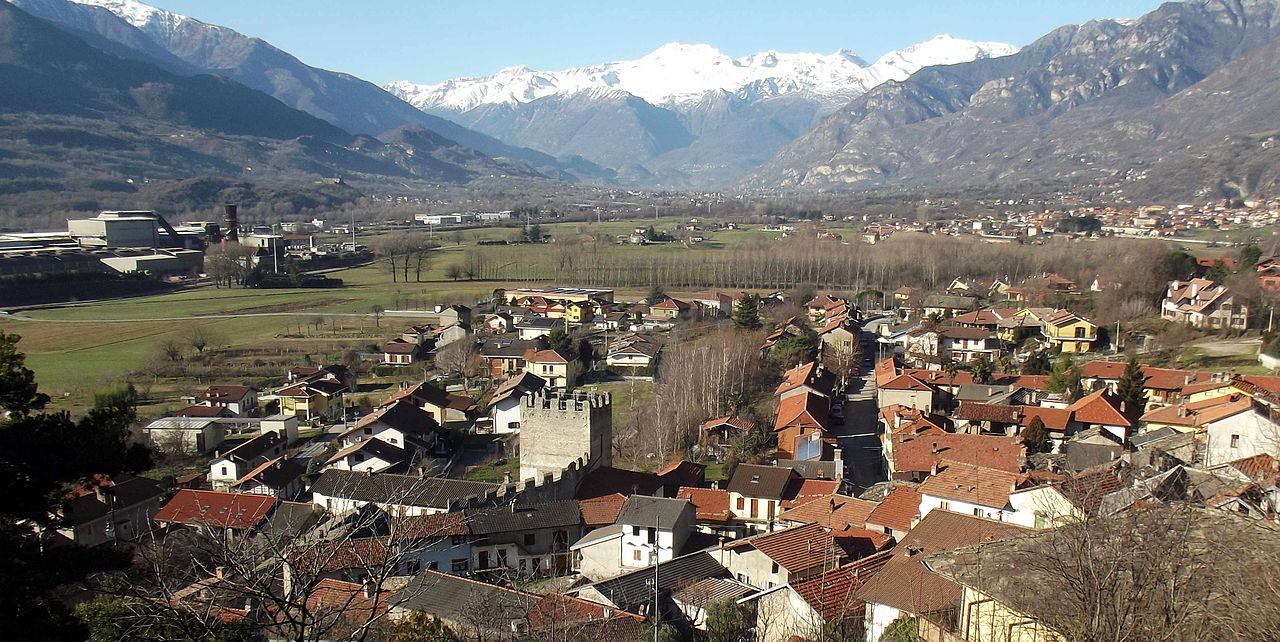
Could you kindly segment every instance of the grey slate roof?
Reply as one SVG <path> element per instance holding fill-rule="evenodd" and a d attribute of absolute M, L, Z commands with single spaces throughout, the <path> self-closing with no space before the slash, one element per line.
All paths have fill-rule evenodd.
<path fill-rule="evenodd" d="M 628 525 L 653 526 L 656 522 L 660 527 L 671 528 L 687 512 L 691 513 L 694 509 L 692 504 L 686 499 L 674 499 L 637 495 L 633 495 L 628 498 L 616 520 L 618 524 Z"/>
<path fill-rule="evenodd" d="M 659 588 L 666 591 L 671 591 L 704 579 L 713 577 L 728 578 L 730 573 L 706 551 L 698 551 L 658 564 Z M 649 567 L 589 585 L 619 608 L 627 610 L 636 605 L 651 603 L 653 589 L 650 583 L 654 574 L 653 568 Z"/>
<path fill-rule="evenodd" d="M 509 633 L 510 622 L 523 619 L 536 598 L 513 590 L 434 571 L 425 571 L 413 577 L 390 601 L 396 608 L 417 611 L 436 616 L 447 621 L 463 621 L 475 625 L 489 625 L 495 630 L 504 630 Z"/>
<path fill-rule="evenodd" d="M 328 496 L 371 502 L 411 506 L 446 508 L 450 502 L 500 488 L 498 484 L 440 478 L 421 478 L 414 476 L 383 473 L 370 475 L 360 472 L 337 470 L 326 470 L 311 487 L 312 492 Z"/>
<path fill-rule="evenodd" d="M 151 479 L 140 477 L 134 477 L 125 479 L 116 479 L 115 484 L 105 491 L 106 498 L 113 503 L 116 510 L 122 510 L 159 497 L 163 494 L 163 490 L 159 484 Z M 98 499 L 97 494 L 92 492 L 68 501 L 63 506 L 63 515 L 64 523 L 69 526 L 79 526 L 107 515 L 111 507 L 108 503 Z"/>
<path fill-rule="evenodd" d="M 582 524 L 580 508 L 576 500 L 564 501 L 525 505 L 510 504 L 484 509 L 469 509 L 465 512 L 473 534 L 480 535 L 572 526 Z"/>
<path fill-rule="evenodd" d="M 842 466 L 843 462 L 833 461 L 779 459 L 777 463 L 780 468 L 788 467 L 792 469 L 801 477 L 805 479 L 818 479 L 833 480 L 842 478 L 843 474 Z"/>

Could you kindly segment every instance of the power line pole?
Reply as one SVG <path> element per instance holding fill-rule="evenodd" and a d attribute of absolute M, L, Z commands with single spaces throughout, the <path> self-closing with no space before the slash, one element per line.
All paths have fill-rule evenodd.
<path fill-rule="evenodd" d="M 659 637 L 661 621 L 659 602 L 659 578 L 660 556 L 660 516 L 655 513 L 654 554 L 654 599 L 653 603 L 654 629 L 654 642 L 659 642 Z"/>

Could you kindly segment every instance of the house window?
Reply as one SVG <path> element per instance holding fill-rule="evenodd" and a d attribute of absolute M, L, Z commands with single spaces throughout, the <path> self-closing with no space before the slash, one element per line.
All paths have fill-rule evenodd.
<path fill-rule="evenodd" d="M 950 507 L 950 503 L 951 502 L 943 500 L 945 501 L 941 501 L 939 507 L 943 510 L 950 510 L 951 506 Z"/>
<path fill-rule="evenodd" d="M 759 516 L 759 511 L 758 500 L 753 497 L 750 501 L 750 511 L 749 515 L 752 517 L 756 517 Z"/>
<path fill-rule="evenodd" d="M 632 532 L 633 536 L 638 537 L 639 537 L 640 533 L 640 527 L 638 526 L 633 526 L 632 528 Z"/>
<path fill-rule="evenodd" d="M 1036 511 L 1034 515 L 1035 520 L 1034 523 L 1035 528 L 1040 529 L 1048 527 L 1048 520 L 1044 513 Z"/>
<path fill-rule="evenodd" d="M 634 549 L 633 552 L 633 560 L 636 561 L 641 561 L 641 556 L 642 554 L 640 549 Z"/>
<path fill-rule="evenodd" d="M 536 539 L 536 533 L 528 533 L 524 535 L 524 546 L 531 546 L 535 545 Z"/>
<path fill-rule="evenodd" d="M 368 435 L 372 435 L 372 428 L 370 427 L 365 427 L 363 430 L 363 434 Z"/>
<path fill-rule="evenodd" d="M 1231 435 L 1230 440 L 1230 448 L 1234 449 L 1239 448 L 1240 435 Z"/>
<path fill-rule="evenodd" d="M 417 559 L 409 559 L 406 563 L 406 574 L 410 575 L 417 574 L 421 569 L 421 561 Z"/>
<path fill-rule="evenodd" d="M 452 545 L 456 546 L 465 544 L 467 539 L 466 535 L 453 535 L 451 539 Z"/>
<path fill-rule="evenodd" d="M 225 465 L 221 467 L 221 475 L 223 476 L 227 476 L 228 474 L 228 469 Z"/>
<path fill-rule="evenodd" d="M 1077 326 L 1075 329 L 1075 338 L 1085 338 L 1085 328 L 1081 326 Z"/>
<path fill-rule="evenodd" d="M 778 563 L 777 562 L 773 562 L 771 568 L 771 573 L 776 574 L 779 572 L 780 568 Z"/>
<path fill-rule="evenodd" d="M 460 558 L 451 560 L 451 572 L 467 572 L 469 565 L 469 560 L 464 558 Z"/>
<path fill-rule="evenodd" d="M 656 541 L 656 527 L 649 527 L 647 530 L 647 534 L 646 541 L 651 544 Z"/>
<path fill-rule="evenodd" d="M 739 512 L 745 510 L 745 499 L 742 497 L 738 497 L 736 503 L 736 507 Z"/>
<path fill-rule="evenodd" d="M 978 517 L 982 517 L 983 516 L 982 511 L 980 508 L 974 508 L 973 511 L 973 515 Z"/>

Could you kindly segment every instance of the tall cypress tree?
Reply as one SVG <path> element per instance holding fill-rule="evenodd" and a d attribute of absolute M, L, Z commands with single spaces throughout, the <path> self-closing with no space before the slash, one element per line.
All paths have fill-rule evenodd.
<path fill-rule="evenodd" d="M 1117 395 L 1120 401 L 1124 403 L 1127 412 L 1141 413 L 1146 404 L 1146 392 L 1145 387 L 1148 377 L 1143 374 L 1136 357 L 1130 357 L 1123 373 L 1117 382 Z"/>

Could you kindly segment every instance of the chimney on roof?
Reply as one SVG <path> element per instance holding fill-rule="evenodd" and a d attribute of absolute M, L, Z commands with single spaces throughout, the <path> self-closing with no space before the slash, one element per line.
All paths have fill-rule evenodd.
<path fill-rule="evenodd" d="M 1123 400 L 1120 403 L 1120 412 L 1124 414 L 1127 410 L 1127 402 Z"/>
<path fill-rule="evenodd" d="M 714 490 L 719 490 L 720 483 L 717 479 L 717 481 L 713 481 L 711 484 L 711 489 Z"/>
<path fill-rule="evenodd" d="M 932 454 L 936 454 L 940 452 L 938 442 L 934 441 L 936 442 L 932 442 Z"/>
<path fill-rule="evenodd" d="M 364 471 L 365 476 L 367 477 L 371 477 L 372 475 L 372 469 L 367 467 Z"/>
<path fill-rule="evenodd" d="M 940 468 L 939 464 L 936 460 L 932 463 L 931 470 L 931 475 L 936 475 L 940 472 Z"/>

